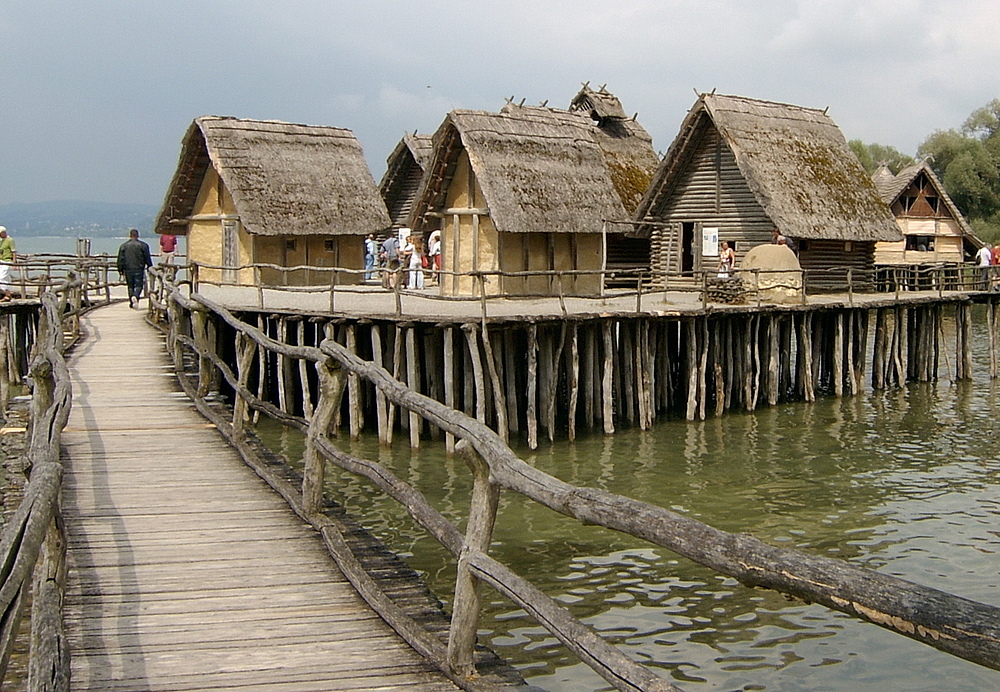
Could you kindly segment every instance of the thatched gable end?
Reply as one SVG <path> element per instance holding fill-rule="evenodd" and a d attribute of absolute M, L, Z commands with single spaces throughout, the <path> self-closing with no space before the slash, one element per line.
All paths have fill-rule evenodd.
<path fill-rule="evenodd" d="M 637 218 L 654 218 L 659 207 L 668 198 L 688 156 L 693 133 L 704 127 L 706 117 L 732 153 L 742 176 L 757 202 L 777 229 L 784 235 L 796 238 L 863 241 L 898 240 L 901 235 L 892 215 L 836 125 L 825 111 L 734 96 L 703 94 L 685 119 L 678 136 L 661 165 L 647 194 L 640 205 Z"/>
<path fill-rule="evenodd" d="M 389 218 L 357 140 L 348 129 L 309 126 L 273 121 L 245 120 L 225 117 L 205 116 L 196 119 L 185 136 L 179 163 L 157 223 L 157 232 L 184 233 L 185 219 L 192 214 L 201 183 L 209 166 L 214 167 L 231 195 L 243 226 L 249 234 L 268 236 L 322 235 L 361 235 L 390 227 Z"/>
<path fill-rule="evenodd" d="M 397 226 L 408 226 L 414 199 L 418 191 L 427 167 L 433 154 L 432 136 L 407 133 L 386 159 L 386 171 L 379 184 L 379 191 L 384 201 L 393 224 Z"/>
<path fill-rule="evenodd" d="M 450 113 L 435 135 L 435 156 L 415 209 L 414 226 L 423 227 L 422 215 L 443 205 L 447 178 L 462 148 L 467 152 L 477 181 L 489 206 L 490 216 L 498 231 L 514 233 L 601 233 L 603 219 L 625 220 L 628 216 L 613 184 L 601 149 L 594 140 L 590 120 L 584 115 L 551 109 L 508 104 L 500 113 L 460 110 Z"/>

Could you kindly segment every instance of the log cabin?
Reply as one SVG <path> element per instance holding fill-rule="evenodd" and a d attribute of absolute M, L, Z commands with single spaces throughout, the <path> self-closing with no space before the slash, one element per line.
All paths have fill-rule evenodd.
<path fill-rule="evenodd" d="M 915 266 L 940 263 L 961 263 L 973 259 L 982 242 L 977 238 L 961 212 L 947 193 L 943 185 L 926 161 L 922 161 L 893 174 L 887 166 L 881 165 L 872 176 L 882 198 L 889 206 L 904 236 L 898 241 L 884 241 L 877 243 L 875 251 L 876 266 Z"/>
<path fill-rule="evenodd" d="M 651 239 L 652 268 L 665 283 L 680 275 L 690 280 L 718 267 L 718 244 L 727 240 L 740 260 L 751 247 L 772 241 L 774 231 L 790 240 L 797 253 L 807 292 L 843 291 L 850 280 L 854 290 L 874 290 L 874 245 L 880 241 L 899 241 L 903 237 L 888 207 L 827 111 L 742 97 L 711 93 L 700 95 L 683 122 L 637 211 L 636 221 L 649 224 L 641 228 Z"/>
<path fill-rule="evenodd" d="M 199 269 L 199 280 L 229 284 L 308 285 L 360 282 L 362 274 L 333 273 L 322 269 L 282 270 L 293 267 L 334 267 L 364 269 L 364 236 L 384 231 L 392 225 L 362 152 L 362 148 L 349 129 L 213 116 L 196 117 L 184 137 L 178 166 L 157 219 L 156 232 L 187 236 L 188 261 L 206 266 Z M 255 273 L 252 264 L 276 265 L 281 268 L 266 267 Z"/>
<path fill-rule="evenodd" d="M 394 227 L 404 227 L 408 225 L 413 203 L 432 153 L 432 139 L 430 135 L 414 134 L 405 134 L 386 160 L 387 168 L 379 184 L 379 190 L 387 209 Z"/>
<path fill-rule="evenodd" d="M 451 111 L 434 135 L 432 160 L 414 204 L 410 225 L 418 233 L 442 232 L 442 270 L 440 292 L 445 295 L 503 294 L 508 295 L 599 295 L 604 289 L 599 271 L 605 269 L 605 241 L 609 222 L 629 223 L 634 206 L 658 162 L 649 135 L 621 112 L 604 113 L 611 99 L 593 96 L 594 109 L 580 102 L 574 111 L 508 102 L 499 113 L 465 110 Z M 469 273 L 484 272 L 567 271 L 590 270 L 596 273 L 587 275 L 487 276 L 484 289 Z"/>

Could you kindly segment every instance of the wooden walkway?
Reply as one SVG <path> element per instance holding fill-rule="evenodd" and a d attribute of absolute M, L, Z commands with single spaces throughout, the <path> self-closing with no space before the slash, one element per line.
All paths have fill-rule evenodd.
<path fill-rule="evenodd" d="M 70 545 L 66 617 L 72 656 L 73 690 L 151 691 L 164 690 L 457 690 L 405 644 L 360 599 L 335 566 L 322 543 L 252 471 L 194 409 L 175 382 L 160 335 L 143 321 L 143 313 L 120 304 L 94 311 L 83 321 L 87 337 L 70 358 L 74 390 L 73 412 L 62 442 L 66 470 L 63 505 Z"/>

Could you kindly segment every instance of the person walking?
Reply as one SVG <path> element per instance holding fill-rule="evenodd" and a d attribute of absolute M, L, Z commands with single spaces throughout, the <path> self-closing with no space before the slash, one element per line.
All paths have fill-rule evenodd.
<path fill-rule="evenodd" d="M 382 276 L 382 284 L 384 288 L 393 288 L 398 281 L 398 270 L 400 265 L 399 258 L 400 247 L 399 236 L 395 233 L 391 233 L 381 244 L 381 257 L 384 263 L 384 268 Z"/>
<path fill-rule="evenodd" d="M 13 238 L 8 235 L 6 227 L 0 225 L 0 290 L 3 294 L 0 301 L 10 301 L 12 297 L 11 269 L 17 257 Z"/>
<path fill-rule="evenodd" d="M 140 240 L 138 229 L 130 229 L 129 234 L 129 239 L 120 246 L 117 257 L 117 270 L 127 284 L 130 306 L 137 310 L 143 289 L 146 269 L 152 266 L 152 262 L 148 244 Z"/>
<path fill-rule="evenodd" d="M 369 233 L 364 242 L 365 254 L 365 270 L 364 279 L 366 282 L 372 279 L 374 275 L 374 271 L 379 250 L 379 246 L 374 233 Z"/>
<path fill-rule="evenodd" d="M 978 265 L 980 269 L 981 290 L 989 290 L 990 286 L 990 282 L 992 259 L 992 254 L 990 246 L 986 244 L 977 252 Z"/>

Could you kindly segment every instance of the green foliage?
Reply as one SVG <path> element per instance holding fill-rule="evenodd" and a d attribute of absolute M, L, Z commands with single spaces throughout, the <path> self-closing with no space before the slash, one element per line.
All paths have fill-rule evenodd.
<path fill-rule="evenodd" d="M 893 147 L 876 143 L 866 144 L 859 139 L 849 140 L 848 145 L 856 155 L 869 175 L 873 174 L 880 165 L 886 165 L 894 174 L 898 174 L 902 169 L 914 163 L 913 157 L 903 154 Z"/>
<path fill-rule="evenodd" d="M 960 130 L 938 131 L 928 136 L 918 149 L 918 156 L 927 158 L 932 168 L 941 180 L 949 195 L 966 216 L 981 239 L 995 242 L 1000 234 L 1000 99 L 995 99 L 988 104 L 975 110 L 967 119 Z"/>

